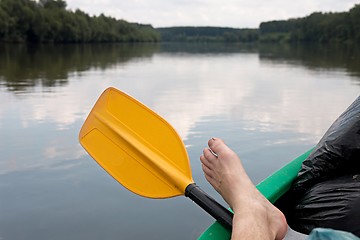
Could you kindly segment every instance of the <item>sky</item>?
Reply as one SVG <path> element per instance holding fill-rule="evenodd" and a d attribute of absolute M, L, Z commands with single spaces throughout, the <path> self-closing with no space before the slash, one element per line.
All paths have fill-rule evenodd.
<path fill-rule="evenodd" d="M 184 26 L 212 26 L 242 28 L 257 28 L 261 22 L 273 20 L 283 20 L 291 18 L 302 17 L 306 16 L 314 12 L 336 12 L 347 11 L 356 4 L 360 4 L 360 0 L 267 0 L 269 1 L 261 0 L 89 0 L 67 0 L 68 9 L 74 10 L 79 9 L 91 15 L 98 15 L 102 13 L 106 15 L 131 22 L 150 24 L 155 27 Z"/>

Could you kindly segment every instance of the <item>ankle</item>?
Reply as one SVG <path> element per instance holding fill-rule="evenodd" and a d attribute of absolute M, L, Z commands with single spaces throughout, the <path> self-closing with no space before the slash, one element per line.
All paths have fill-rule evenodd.
<path fill-rule="evenodd" d="M 247 225 L 248 227 L 242 225 L 242 231 L 246 232 L 246 229 L 250 231 L 266 232 L 266 236 L 262 236 L 261 240 L 262 239 L 282 239 L 285 237 L 287 230 L 287 224 L 286 219 L 282 212 L 274 206 L 267 200 L 262 196 L 250 198 L 250 195 L 248 199 L 242 198 L 244 200 L 235 202 L 233 209 L 236 217 L 242 219 L 242 223 Z"/>

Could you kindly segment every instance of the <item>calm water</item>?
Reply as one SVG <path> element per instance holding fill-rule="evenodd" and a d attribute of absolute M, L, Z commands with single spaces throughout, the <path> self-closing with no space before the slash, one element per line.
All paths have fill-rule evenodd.
<path fill-rule="evenodd" d="M 204 45 L 90 45 L 46 46 L 0 45 L 0 240 L 34 239 L 195 239 L 214 220 L 185 197 L 162 200 L 146 199 L 130 193 L 115 181 L 90 158 L 78 143 L 77 135 L 85 118 L 101 92 L 109 86 L 117 87 L 138 99 L 162 115 L 176 128 L 186 144 L 191 162 L 194 180 L 211 195 L 220 200 L 218 196 L 204 180 L 198 158 L 208 139 L 214 136 L 223 138 L 240 156 L 251 178 L 256 184 L 277 169 L 315 144 L 335 119 L 358 96 L 360 88 L 360 50 L 355 47 L 321 47 L 317 46 L 299 47 L 263 45 L 259 46 L 246 46 L 211 44 Z"/>

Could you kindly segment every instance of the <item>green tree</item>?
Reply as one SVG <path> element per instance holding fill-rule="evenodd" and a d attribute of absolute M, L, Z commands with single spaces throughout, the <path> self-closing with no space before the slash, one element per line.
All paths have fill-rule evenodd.
<path fill-rule="evenodd" d="M 352 29 L 350 30 L 353 36 L 354 42 L 360 43 L 360 4 L 358 4 L 354 6 L 349 12 Z"/>
<path fill-rule="evenodd" d="M 281 41 L 304 42 L 329 43 L 332 42 L 340 43 L 349 42 L 359 42 L 360 38 L 359 34 L 360 30 L 359 24 L 360 14 L 359 6 L 355 5 L 349 12 L 331 13 L 327 13 L 315 12 L 304 18 L 292 19 L 285 21 L 274 21 L 261 23 L 260 28 L 260 39 L 264 41 L 273 41 L 277 42 Z"/>
<path fill-rule="evenodd" d="M 21 42 L 74 42 L 78 43 L 87 42 L 108 42 L 131 41 L 159 41 L 159 35 L 155 29 L 150 26 L 146 26 L 130 23 L 103 15 L 92 17 L 80 10 L 73 12 L 66 9 L 67 3 L 62 0 L 42 0 L 38 1 L 28 0 L 0 0 L 0 41 Z"/>
<path fill-rule="evenodd" d="M 0 40 L 6 38 L 8 32 L 9 24 L 9 17 L 5 11 L 0 7 Z"/>
<path fill-rule="evenodd" d="M 61 0 L 40 0 L 39 2 L 41 6 L 45 7 L 43 8 L 52 9 L 63 9 L 65 10 L 67 5 L 65 1 Z"/>

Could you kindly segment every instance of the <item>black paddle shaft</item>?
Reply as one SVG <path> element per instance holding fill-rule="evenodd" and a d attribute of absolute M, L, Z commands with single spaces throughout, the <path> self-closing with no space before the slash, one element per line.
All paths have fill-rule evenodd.
<path fill-rule="evenodd" d="M 192 183 L 187 186 L 185 190 L 185 196 L 190 198 L 192 200 L 203 209 L 212 216 L 225 227 L 229 229 L 232 229 L 232 225 L 233 213 L 224 207 L 198 187 L 195 183 Z"/>

